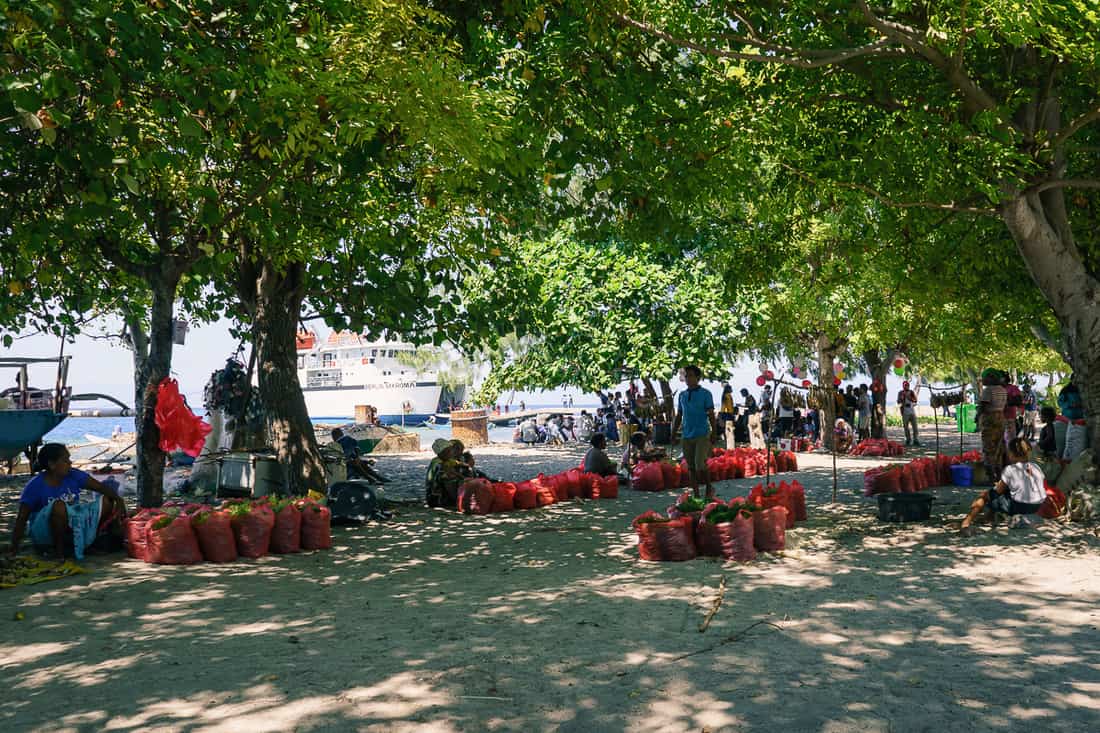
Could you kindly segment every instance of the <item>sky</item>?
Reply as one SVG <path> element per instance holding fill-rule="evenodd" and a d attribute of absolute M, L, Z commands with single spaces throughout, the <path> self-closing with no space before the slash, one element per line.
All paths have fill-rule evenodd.
<path fill-rule="evenodd" d="M 100 393 L 112 395 L 129 405 L 133 403 L 133 368 L 131 352 L 115 340 L 103 340 L 81 335 L 65 346 L 65 353 L 72 356 L 69 383 L 75 393 Z M 201 405 L 203 389 L 211 373 L 222 366 L 225 360 L 236 353 L 238 342 L 230 334 L 230 321 L 223 319 L 211 324 L 193 325 L 187 335 L 185 344 L 174 348 L 172 374 L 179 382 L 181 391 L 192 405 Z M 60 339 L 51 335 L 30 335 L 15 341 L 11 349 L 0 348 L 0 354 L 7 356 L 55 357 L 61 345 Z M 575 389 L 561 389 L 538 393 L 517 392 L 513 402 L 517 405 L 521 399 L 528 405 L 559 405 L 564 395 L 572 396 L 577 406 L 599 403 L 595 395 L 586 395 Z M 736 365 L 730 382 L 738 393 L 743 386 L 758 396 L 760 389 L 755 383 L 760 367 L 746 358 Z M 36 386 L 53 384 L 54 374 L 52 364 L 31 369 L 31 383 Z M 88 329 L 89 333 L 101 334 L 111 330 L 118 331 L 117 323 L 106 318 Z M 900 389 L 900 379 L 891 374 L 887 382 L 888 391 L 893 394 Z M 857 375 L 854 380 L 846 380 L 844 384 L 870 382 L 868 377 Z M 0 384 L 14 383 L 15 374 L 0 376 Z M 717 396 L 721 390 L 720 383 L 704 382 Z M 919 401 L 927 405 L 928 391 L 922 389 Z M 97 403 L 85 402 L 73 406 L 88 409 Z M 774 363 L 768 366 L 779 374 L 781 365 Z M 507 393 L 501 396 L 501 402 L 508 397 Z M 679 388 L 674 380 L 673 389 Z"/>

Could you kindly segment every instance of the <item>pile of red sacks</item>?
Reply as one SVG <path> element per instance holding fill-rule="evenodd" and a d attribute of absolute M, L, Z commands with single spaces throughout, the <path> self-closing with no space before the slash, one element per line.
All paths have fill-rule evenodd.
<path fill-rule="evenodd" d="M 866 439 L 862 441 L 851 450 L 851 455 L 870 456 L 901 456 L 904 452 L 904 446 L 900 443 L 888 440 L 884 439 Z"/>
<path fill-rule="evenodd" d="M 882 493 L 912 493 L 932 487 L 953 485 L 951 466 L 958 464 L 971 464 L 983 460 L 980 451 L 969 451 L 960 455 L 952 456 L 941 455 L 934 458 L 918 458 L 904 465 L 896 464 L 874 468 L 864 472 L 864 496 L 871 496 Z M 1044 482 L 1047 496 L 1038 513 L 1044 517 L 1051 518 L 1059 516 L 1064 510 L 1067 502 L 1065 495 L 1049 482 Z"/>
<path fill-rule="evenodd" d="M 756 485 L 747 498 L 737 497 L 727 502 L 717 500 L 703 506 L 701 501 L 692 499 L 685 491 L 669 509 L 666 516 L 650 510 L 635 518 L 632 525 L 638 536 L 639 555 L 643 560 L 660 561 L 686 561 L 699 556 L 718 557 L 740 561 L 753 561 L 758 551 L 775 552 L 785 549 L 785 532 L 807 518 L 804 487 L 797 481 Z"/>
<path fill-rule="evenodd" d="M 941 455 L 934 458 L 917 458 L 906 464 L 897 464 L 881 466 L 869 470 L 864 473 L 864 496 L 870 496 L 882 493 L 913 493 L 930 487 L 948 485 L 952 485 L 951 466 L 960 463 L 970 463 L 981 458 L 980 453 L 976 451 L 970 451 L 959 456 L 951 456 Z"/>
<path fill-rule="evenodd" d="M 272 553 L 282 554 L 331 548 L 331 512 L 326 506 L 309 499 L 264 499 L 228 502 L 217 508 L 202 504 L 170 504 L 158 509 L 142 509 L 125 521 L 125 541 L 128 553 L 133 558 L 156 564 L 194 564 L 204 562 L 231 562 L 241 557 L 256 558 Z"/>
<path fill-rule="evenodd" d="M 541 507 L 555 503 L 579 498 L 590 499 L 613 499 L 618 497 L 618 475 L 602 477 L 597 474 L 583 472 L 579 467 L 551 476 L 540 474 L 533 479 L 516 483 L 508 482 L 491 482 L 486 479 L 466 479 L 459 489 L 458 509 L 464 513 L 480 515 Z"/>
<path fill-rule="evenodd" d="M 798 470 L 796 454 L 791 451 L 769 452 L 761 449 L 739 448 L 731 450 L 714 448 L 706 463 L 709 476 L 712 482 L 781 473 Z M 679 463 L 663 462 L 640 462 L 633 471 L 631 485 L 633 489 L 643 491 L 659 491 L 687 487 L 689 483 L 689 469 L 685 460 Z"/>

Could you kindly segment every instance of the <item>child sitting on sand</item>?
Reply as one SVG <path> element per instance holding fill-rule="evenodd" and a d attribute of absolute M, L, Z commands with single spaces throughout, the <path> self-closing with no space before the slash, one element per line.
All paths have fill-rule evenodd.
<path fill-rule="evenodd" d="M 1014 516 L 1035 514 L 1047 496 L 1043 481 L 1044 476 L 1040 466 L 1030 461 L 1031 445 L 1025 438 L 1015 438 L 1008 445 L 1007 455 L 1009 464 L 1002 470 L 1001 478 L 993 488 L 981 494 L 972 504 L 970 513 L 963 521 L 960 529 L 963 536 L 972 536 L 973 532 L 972 523 L 984 510 Z"/>

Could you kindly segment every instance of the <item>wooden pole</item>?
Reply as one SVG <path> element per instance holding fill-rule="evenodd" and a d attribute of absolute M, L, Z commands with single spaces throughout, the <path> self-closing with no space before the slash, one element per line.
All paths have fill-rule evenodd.
<path fill-rule="evenodd" d="M 837 478 L 836 449 L 836 442 L 834 438 L 832 449 L 831 447 L 833 474 L 833 480 L 832 503 L 837 503 L 837 495 L 838 491 Z"/>
<path fill-rule="evenodd" d="M 936 439 L 936 452 L 938 458 L 940 454 L 940 436 L 938 426 L 938 414 L 937 409 L 933 407 L 934 418 Z"/>

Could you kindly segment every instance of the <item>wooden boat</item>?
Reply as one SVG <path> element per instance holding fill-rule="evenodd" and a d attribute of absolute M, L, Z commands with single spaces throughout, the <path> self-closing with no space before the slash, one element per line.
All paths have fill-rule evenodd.
<path fill-rule="evenodd" d="M 10 460 L 25 452 L 30 456 L 34 455 L 44 436 L 52 430 L 67 417 L 71 390 L 66 384 L 70 356 L 55 358 L 0 358 L 0 369 L 17 369 L 17 386 L 0 392 L 0 460 Z M 57 363 L 57 376 L 54 390 L 35 389 L 29 386 L 28 366 L 45 363 Z"/>

